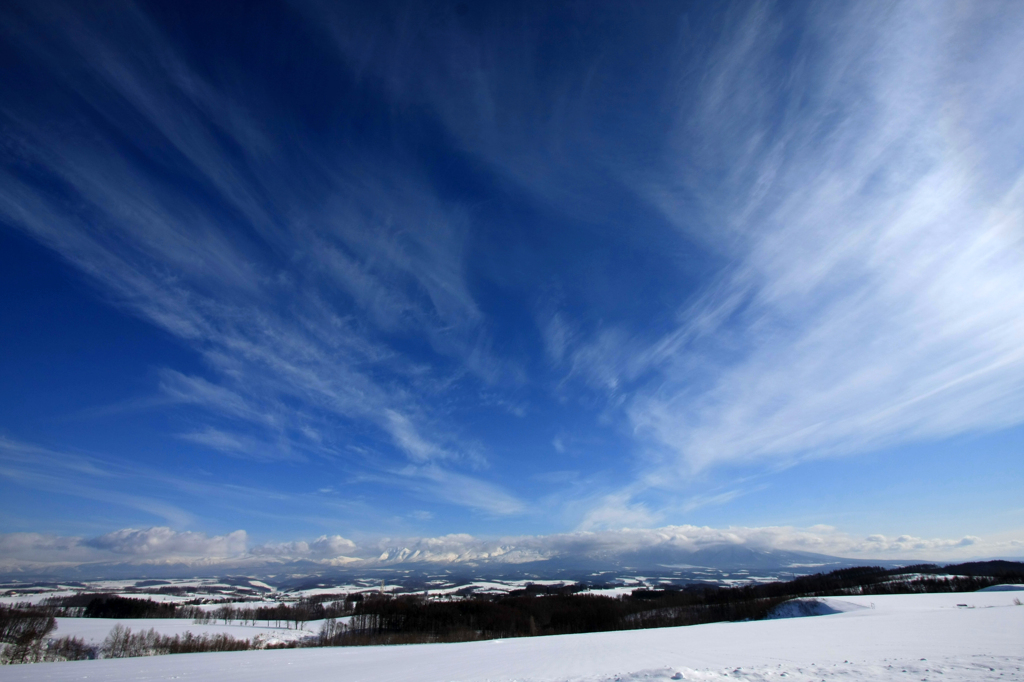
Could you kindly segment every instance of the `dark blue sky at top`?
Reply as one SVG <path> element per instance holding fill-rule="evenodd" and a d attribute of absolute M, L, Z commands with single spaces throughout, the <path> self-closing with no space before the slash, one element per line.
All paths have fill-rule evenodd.
<path fill-rule="evenodd" d="M 954 9 L 952 5 L 625 3 L 14 3 L 0 11 L 0 495 L 4 530 L 94 536 L 117 528 L 159 526 L 219 534 L 242 528 L 259 541 L 340 535 L 520 534 L 666 525 L 835 527 L 853 534 L 992 537 L 989 553 L 1024 527 L 1018 499 L 1024 374 L 1018 305 L 1022 293 L 1019 86 L 1012 77 L 1017 7 Z"/>

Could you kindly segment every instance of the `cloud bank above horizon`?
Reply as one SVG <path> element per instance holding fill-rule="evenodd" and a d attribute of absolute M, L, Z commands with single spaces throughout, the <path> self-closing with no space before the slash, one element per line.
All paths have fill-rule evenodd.
<path fill-rule="evenodd" d="M 1024 89 L 1024 8 L 1018 3 L 899 2 L 886 9 L 865 3 L 600 6 L 507 4 L 464 6 L 298 2 L 236 17 L 216 8 L 190 17 L 161 2 L 121 3 L 116 8 L 17 1 L 1 10 L 0 49 L 14 67 L 3 73 L 0 235 L 5 241 L 4 380 L 11 387 L 0 408 L 0 478 L 8 527 L 63 529 L 40 539 L 39 556 L 234 556 L 342 557 L 349 536 L 507 536 L 541 554 L 567 529 L 600 533 L 628 527 L 740 528 L 742 542 L 772 528 L 794 544 L 804 524 L 830 553 L 1004 552 L 1003 544 L 958 544 L 977 536 L 1023 535 L 1019 436 L 1024 417 Z M 251 546 L 239 526 L 279 540 Z M 865 494 L 835 493 L 840 479 Z"/>
<path fill-rule="evenodd" d="M 280 543 L 252 544 L 243 529 L 219 537 L 167 528 L 122 529 L 91 538 L 24 533 L 0 534 L 0 570 L 12 574 L 88 568 L 90 564 L 178 565 L 187 572 L 188 568 L 226 568 L 273 571 L 275 566 L 301 561 L 310 570 L 340 567 L 355 569 L 398 565 L 409 567 L 429 565 L 480 567 L 513 566 L 527 562 L 607 560 L 647 554 L 683 559 L 698 550 L 734 547 L 763 551 L 780 550 L 859 560 L 909 560 L 952 561 L 988 556 L 1017 556 L 1024 550 L 1024 541 L 968 536 L 956 539 L 920 538 L 907 535 L 892 537 L 876 534 L 858 538 L 826 526 L 811 527 L 715 528 L 691 526 L 654 528 L 485 539 L 466 534 L 453 534 L 437 537 L 381 538 L 357 543 L 338 535 Z"/>

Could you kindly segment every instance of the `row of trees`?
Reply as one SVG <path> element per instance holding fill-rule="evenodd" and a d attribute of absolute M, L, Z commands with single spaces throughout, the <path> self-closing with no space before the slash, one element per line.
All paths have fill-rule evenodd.
<path fill-rule="evenodd" d="M 237 639 L 225 633 L 194 635 L 190 632 L 180 635 L 161 635 L 151 628 L 134 633 L 129 628 L 117 623 L 106 638 L 99 651 L 103 658 L 121 658 L 186 653 L 241 651 L 257 648 L 251 640 Z"/>
<path fill-rule="evenodd" d="M 614 598 L 584 594 L 534 596 L 475 597 L 449 601 L 436 601 L 417 596 L 377 597 L 366 600 L 357 607 L 346 628 L 333 627 L 331 632 L 322 631 L 320 639 L 330 641 L 332 645 L 359 645 L 420 642 L 441 642 L 542 635 L 568 634 L 655 627 L 678 626 L 721 621 L 755 620 L 763 618 L 787 597 L 756 598 L 728 600 L 719 595 L 673 591 L 661 591 L 637 597 Z"/>
<path fill-rule="evenodd" d="M 1024 582 L 1024 573 L 999 576 L 921 575 L 923 568 L 938 568 L 930 565 L 888 569 L 877 567 L 858 567 L 799 577 L 789 581 L 745 585 L 725 588 L 703 585 L 688 586 L 682 589 L 650 590 L 633 591 L 632 599 L 663 600 L 668 599 L 673 605 L 726 604 L 763 599 L 788 599 L 800 597 L 854 595 L 929 593 L 944 592 L 970 592 L 1001 583 Z M 949 571 L 954 571 L 956 567 L 945 567 Z"/>
<path fill-rule="evenodd" d="M 291 604 L 276 604 L 272 606 L 249 606 L 223 605 L 214 609 L 204 608 L 197 605 L 154 601 L 149 599 L 130 598 L 109 594 L 92 594 L 50 598 L 43 601 L 39 609 L 52 616 L 124 619 L 155 618 L 176 618 L 189 619 L 198 624 L 210 624 L 221 621 L 227 624 L 236 622 L 255 625 L 264 621 L 268 626 L 300 628 L 307 621 L 341 617 L 351 612 L 354 601 L 336 601 L 304 600 Z"/>
<path fill-rule="evenodd" d="M 82 660 L 95 657 L 95 652 L 81 639 L 72 637 L 54 638 L 49 637 L 57 628 L 55 617 L 37 609 L 0 606 L 0 664 L 11 664 L 53 661 Z"/>
<path fill-rule="evenodd" d="M 299 629 L 308 621 L 336 618 L 347 615 L 351 610 L 344 601 L 327 603 L 304 600 L 294 604 L 280 604 L 272 606 L 246 607 L 223 606 L 213 610 L 203 611 L 192 619 L 197 624 L 210 624 L 219 621 L 229 624 L 236 622 L 255 625 L 261 622 L 267 623 L 268 628 L 272 622 L 275 627 L 285 627 Z"/>
<path fill-rule="evenodd" d="M 115 625 L 100 646 L 90 645 L 80 638 L 70 637 L 52 638 L 57 626 L 55 618 L 41 611 L 21 608 L 0 607 L 0 665 L 44 662 L 86 660 L 101 658 L 120 658 L 169 654 L 249 650 L 259 648 L 273 648 L 248 639 L 237 639 L 222 633 L 195 635 L 190 632 L 179 635 L 162 635 L 151 629 L 135 632 L 119 623 Z"/>

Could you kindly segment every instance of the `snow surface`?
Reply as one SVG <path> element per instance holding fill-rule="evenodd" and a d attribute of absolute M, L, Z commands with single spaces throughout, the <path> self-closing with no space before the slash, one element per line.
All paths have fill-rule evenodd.
<path fill-rule="evenodd" d="M 57 622 L 57 629 L 54 635 L 58 637 L 69 636 L 80 637 L 88 643 L 97 645 L 101 644 L 113 627 L 119 623 L 134 633 L 151 629 L 162 635 L 175 636 L 190 631 L 195 635 L 207 634 L 212 635 L 224 633 L 236 639 L 257 639 L 269 643 L 289 642 L 315 636 L 319 631 L 323 621 L 308 621 L 301 629 L 268 626 L 265 621 L 259 621 L 256 626 L 240 624 L 238 620 L 228 624 L 220 624 L 196 625 L 189 619 L 164 618 L 144 619 L 70 618 L 58 617 Z M 0 671 L 0 680 L 5 678 Z"/>
<path fill-rule="evenodd" d="M 1001 585 L 996 585 L 985 588 L 979 591 L 990 592 L 1013 591 L 1024 591 L 1024 585 L 1018 584 L 1003 584 Z"/>
<path fill-rule="evenodd" d="M 21 585 L 15 583 L 9 584 L 0 596 L 0 604 L 29 603 L 37 604 L 50 597 L 61 597 L 82 594 L 117 594 L 124 597 L 171 603 L 179 603 L 197 598 L 238 602 L 246 602 L 259 598 L 255 595 L 260 591 L 277 591 L 262 581 L 249 579 L 244 585 L 232 585 L 213 579 L 174 579 L 155 581 L 123 580 L 108 580 L 69 584 L 56 584 L 41 586 L 28 583 Z M 188 592 L 186 594 L 160 593 L 161 588 L 174 588 Z"/>
<path fill-rule="evenodd" d="M 646 585 L 631 585 L 629 586 L 622 586 L 607 588 L 594 588 L 583 590 L 579 594 L 603 596 L 614 598 L 627 595 L 631 595 L 635 590 L 644 589 Z"/>
<path fill-rule="evenodd" d="M 261 600 L 233 601 L 228 600 L 197 605 L 199 609 L 205 612 L 215 613 L 219 609 L 223 607 L 229 607 L 239 609 L 252 608 L 250 609 L 267 608 L 272 608 L 284 605 L 288 605 L 288 602 L 283 601 Z"/>
<path fill-rule="evenodd" d="M 379 590 L 379 582 L 376 587 L 369 587 L 365 585 L 344 585 L 332 587 L 315 588 L 300 590 L 289 591 L 287 595 L 298 597 L 307 597 L 317 595 L 343 595 L 350 593 L 369 591 L 374 589 Z"/>
<path fill-rule="evenodd" d="M 78 592 L 71 590 L 51 590 L 28 593 L 18 593 L 7 595 L 0 595 L 0 604 L 5 605 L 10 605 L 22 603 L 30 603 L 34 605 L 41 603 L 45 599 L 53 597 L 74 596 Z"/>
<path fill-rule="evenodd" d="M 787 601 L 774 609 L 768 617 L 774 619 L 829 615 L 865 609 L 871 607 L 843 599 L 833 598 L 799 598 Z"/>
<path fill-rule="evenodd" d="M 191 596 L 187 596 L 168 594 L 134 592 L 122 593 L 119 595 L 127 598 L 148 600 L 160 603 L 173 603 L 175 604 L 187 602 L 195 597 Z"/>
<path fill-rule="evenodd" d="M 790 682 L 831 681 L 841 682 L 942 680 L 948 682 L 1024 680 L 1024 607 L 1013 605 L 1013 592 L 837 597 L 837 601 L 866 607 L 825 616 L 659 629 L 500 640 L 458 644 L 306 649 L 181 655 L 146 658 L 24 665 L 0 668 L 2 682 L 34 681 L 107 680 L 120 682 L 176 679 L 251 682 L 327 681 L 380 682 L 484 681 L 663 682 L 674 679 Z"/>

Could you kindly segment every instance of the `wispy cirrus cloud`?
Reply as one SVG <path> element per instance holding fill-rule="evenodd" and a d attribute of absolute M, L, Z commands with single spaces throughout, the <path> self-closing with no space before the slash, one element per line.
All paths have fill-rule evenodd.
<path fill-rule="evenodd" d="M 1024 99 L 1015 71 L 1021 45 L 1020 23 L 995 19 L 1020 13 L 1017 7 L 977 8 L 906 2 L 886 12 L 851 2 L 826 8 L 734 5 L 712 20 L 723 29 L 719 41 L 702 42 L 686 19 L 655 30 L 641 19 L 621 31 L 625 50 L 634 30 L 675 33 L 675 53 L 641 71 L 652 97 L 637 89 L 605 109 L 616 87 L 592 88 L 595 77 L 615 84 L 613 46 L 535 74 L 537 31 L 552 29 L 542 20 L 506 35 L 492 16 L 470 26 L 453 15 L 421 16 L 412 8 L 388 21 L 354 10 L 316 13 L 344 55 L 374 73 L 398 98 L 428 104 L 467 150 L 563 211 L 590 219 L 598 204 L 594 168 L 615 177 L 720 264 L 717 274 L 676 308 L 676 323 L 662 336 L 651 336 L 651 320 L 610 319 L 596 325 L 548 305 L 536 323 L 548 360 L 622 408 L 641 445 L 664 451 L 679 472 L 738 462 L 775 461 L 858 451 L 1022 423 L 1024 377 L 1018 292 L 1023 291 L 1022 167 L 1005 143 L 1021 138 L 1015 111 Z M 385 52 L 367 34 L 387 35 L 404 49 Z M 420 19 L 435 28 L 430 33 L 402 30 Z M 424 66 L 409 80 L 406 61 L 418 56 Z M 544 81 L 523 91 L 524 73 Z M 657 245 L 652 230 L 637 228 L 635 233 Z M 598 112 L 614 110 L 614 124 Z"/>
<path fill-rule="evenodd" d="M 171 423 L 149 437 L 186 453 L 209 450 L 275 488 L 287 466 L 301 462 L 318 479 L 312 488 L 356 500 L 363 482 L 401 494 L 401 520 L 429 502 L 475 510 L 478 518 L 542 515 L 588 531 L 689 520 L 715 506 L 741 505 L 758 475 L 802 461 L 1024 424 L 1024 330 L 1019 316 L 1024 288 L 1024 175 L 1018 153 L 1024 97 L 1016 70 L 1024 40 L 1018 6 L 898 3 L 888 9 L 848 2 L 818 6 L 650 4 L 641 12 L 580 4 L 454 9 L 393 3 L 366 5 L 309 2 L 271 7 L 252 33 L 289 50 L 254 50 L 255 40 L 206 42 L 199 27 L 169 22 L 153 9 L 127 5 L 113 17 L 93 7 L 15 7 L 0 32 L 18 66 L 0 111 L 6 161 L 0 169 L 0 222 L 47 246 L 87 277 L 108 300 L 167 333 L 199 361 L 155 360 L 159 399 L 118 403 L 159 406 Z M 19 465 L 20 480 L 57 489 L 51 473 Z M 169 526 L 187 526 L 180 499 L 159 513 Z"/>
<path fill-rule="evenodd" d="M 480 460 L 480 452 L 467 453 L 435 399 L 454 378 L 468 374 L 483 383 L 505 380 L 509 364 L 490 355 L 480 313 L 465 281 L 467 217 L 458 206 L 442 202 L 424 177 L 361 152 L 338 154 L 287 141 L 296 112 L 226 86 L 214 86 L 199 74 L 143 12 L 130 6 L 117 17 L 119 40 L 109 40 L 86 9 L 57 8 L 42 26 L 38 13 L 25 11 L 22 25 L 8 27 L 5 37 L 33 58 L 32 76 L 49 79 L 88 109 L 88 116 L 65 121 L 45 109 L 30 117 L 33 102 L 10 101 L 0 109 L 14 161 L 1 170 L 0 217 L 48 246 L 85 273 L 117 304 L 164 329 L 202 355 L 210 372 L 201 378 L 165 368 L 161 373 L 161 389 L 175 401 L 213 409 L 219 421 L 183 434 L 185 439 L 218 451 L 265 461 L 301 457 L 300 452 L 343 457 L 346 429 L 375 428 L 384 458 L 458 466 L 461 459 Z M 60 66 L 71 57 L 84 65 L 80 72 L 68 73 Z M 45 180 L 28 172 L 28 168 L 47 168 Z M 97 123 L 118 133 L 94 134 Z"/>
<path fill-rule="evenodd" d="M 177 501 L 167 499 L 168 495 L 148 494 L 139 488 L 140 478 L 151 485 L 160 476 L 136 476 L 129 467 L 108 464 L 89 457 L 57 451 L 31 444 L 0 437 L 0 476 L 19 485 L 56 495 L 69 496 L 112 504 L 146 514 L 180 526 L 189 525 L 196 517 Z M 192 484 L 182 480 L 178 484 L 185 483 L 189 489 Z"/>
<path fill-rule="evenodd" d="M 475 477 L 450 470 L 432 463 L 423 466 L 409 465 L 393 472 L 404 479 L 405 488 L 426 499 L 443 498 L 466 507 L 482 510 L 498 516 L 524 513 L 528 510 L 527 503 L 517 497 L 506 492 L 501 486 Z"/>
<path fill-rule="evenodd" d="M 324 527 L 353 526 L 351 518 L 359 518 L 363 527 L 357 533 L 387 523 L 393 509 L 377 507 L 354 491 L 357 483 L 369 481 L 381 483 L 421 501 L 434 503 L 438 500 L 494 518 L 530 513 L 525 502 L 505 489 L 473 475 L 460 473 L 435 463 L 410 464 L 388 470 L 372 457 L 361 455 L 358 475 L 334 475 L 341 481 L 340 490 L 329 487 L 312 490 L 326 479 L 319 477 L 303 481 L 298 490 L 283 490 L 273 484 L 255 485 L 234 483 L 195 469 L 169 473 L 155 465 L 60 450 L 0 437 L 0 479 L 31 489 L 38 490 L 70 504 L 83 499 L 103 504 L 113 514 L 123 514 L 129 509 L 141 523 L 155 518 L 178 529 L 195 525 L 197 518 L 222 518 L 226 516 L 261 519 L 265 523 L 284 523 Z M 254 439 L 238 441 L 236 436 L 211 430 L 183 436 L 189 439 L 202 439 L 207 447 L 259 463 L 261 456 L 279 460 L 284 446 L 270 453 L 267 444 Z M 415 520 L 430 521 L 432 514 L 420 511 L 412 515 Z M 318 452 L 308 448 L 295 455 L 314 456 Z"/>
<path fill-rule="evenodd" d="M 1016 117 L 1001 116 L 1024 103 L 1024 91 L 1012 74 L 1022 54 L 1020 22 L 996 22 L 989 9 L 903 2 L 884 16 L 861 4 L 810 11 L 801 37 L 786 31 L 780 8 L 766 4 L 736 12 L 698 84 L 685 81 L 665 158 L 633 184 L 679 229 L 705 242 L 728 262 L 715 281 L 679 309 L 677 327 L 655 340 L 624 325 L 606 328 L 566 349 L 562 321 L 554 318 L 548 328 L 552 356 L 624 407 L 630 424 L 651 449 L 662 453 L 646 481 L 667 480 L 726 463 L 776 462 L 866 451 L 882 446 L 1003 428 L 1024 422 L 1024 325 L 1019 314 L 1024 290 L 1024 169 L 1005 144 L 1020 137 Z M 779 56 L 791 46 L 803 57 Z"/>
<path fill-rule="evenodd" d="M 58 450 L 0 437 L 0 478 L 27 488 L 44 492 L 50 501 L 75 506 L 85 499 L 99 504 L 103 514 L 110 513 L 135 519 L 135 525 L 144 525 L 154 521 L 178 528 L 193 527 L 199 517 L 221 518 L 238 514 L 271 522 L 286 519 L 293 523 L 338 524 L 340 519 L 355 515 L 366 520 L 374 519 L 374 513 L 363 501 L 329 494 L 320 495 L 302 491 L 286 491 L 270 486 L 255 486 L 220 480 L 194 467 L 169 474 L 157 464 L 100 457 L 91 454 Z M 88 527 L 96 524 L 91 521 L 84 521 Z"/>
<path fill-rule="evenodd" d="M 994 178 L 992 164 L 979 161 L 1000 155 L 1007 128 L 971 124 L 982 114 L 964 92 L 985 79 L 996 95 L 982 106 L 1005 111 L 1024 101 L 1024 92 L 1011 76 L 1020 34 L 1013 21 L 993 37 L 1011 53 L 975 45 L 976 32 L 993 29 L 983 10 L 966 18 L 949 4 L 936 8 L 910 3 L 883 17 L 853 5 L 846 20 L 816 16 L 811 30 L 822 38 L 809 79 L 814 89 L 785 92 L 763 90 L 784 87 L 772 59 L 752 60 L 741 76 L 724 61 L 704 99 L 707 115 L 684 123 L 708 134 L 738 178 L 736 190 L 727 194 L 705 191 L 701 199 L 737 210 L 717 210 L 713 217 L 736 230 L 735 265 L 727 270 L 722 288 L 693 312 L 701 325 L 708 309 L 724 311 L 721 321 L 662 361 L 658 388 L 639 391 L 628 410 L 634 424 L 697 468 L 728 461 L 855 452 L 889 444 L 1006 427 L 1024 421 L 1024 353 L 1020 351 L 1024 330 L 1019 314 L 1024 288 L 1024 167 Z M 780 48 L 776 22 L 757 9 L 743 22 L 731 50 L 746 63 L 752 49 L 771 54 Z M 697 356 L 717 369 L 696 391 L 690 374 Z M 767 111 L 802 99 L 806 105 L 777 114 Z M 960 49 L 970 51 L 969 68 L 961 66 Z M 751 76 L 760 79 L 761 88 L 746 87 Z"/>

